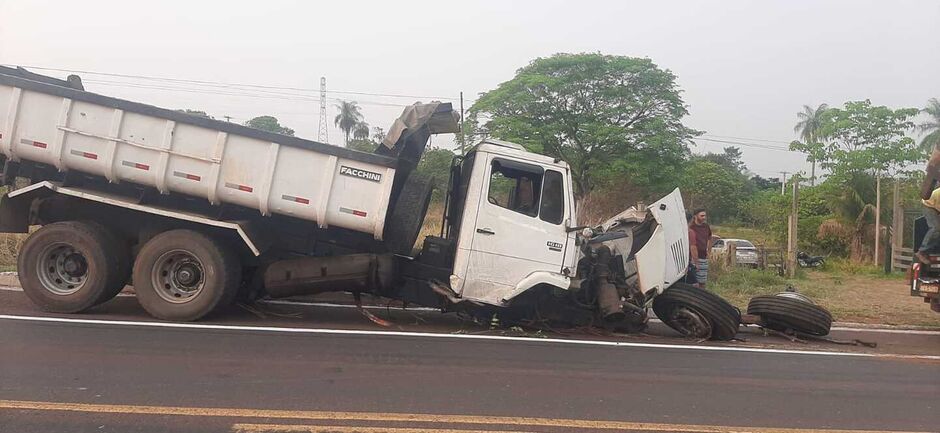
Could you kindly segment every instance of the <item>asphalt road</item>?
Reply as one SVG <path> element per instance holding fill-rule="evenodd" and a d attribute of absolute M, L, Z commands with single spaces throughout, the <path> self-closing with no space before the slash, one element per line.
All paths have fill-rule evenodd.
<path fill-rule="evenodd" d="M 763 431 L 836 429 L 884 431 L 937 431 L 940 425 L 940 361 L 934 359 L 736 350 L 735 346 L 656 346 L 657 338 L 629 346 L 609 346 L 594 340 L 579 344 L 553 339 L 511 339 L 474 333 L 426 335 L 375 334 L 376 327 L 350 309 L 305 310 L 308 317 L 323 318 L 297 323 L 288 312 L 267 313 L 268 320 L 233 313 L 225 326 L 163 327 L 136 323 L 147 319 L 135 309 L 132 298 L 118 299 L 93 314 L 62 316 L 40 314 L 22 305 L 22 293 L 0 293 L 0 432 L 161 432 L 166 431 L 319 432 L 552 431 Z M 451 325 L 429 319 L 420 325 L 434 332 Z M 358 334 L 322 330 L 326 322 L 332 330 L 344 322 Z M 940 345 L 940 335 L 920 335 L 928 344 Z M 29 316 L 64 317 L 64 321 L 47 321 Z"/>

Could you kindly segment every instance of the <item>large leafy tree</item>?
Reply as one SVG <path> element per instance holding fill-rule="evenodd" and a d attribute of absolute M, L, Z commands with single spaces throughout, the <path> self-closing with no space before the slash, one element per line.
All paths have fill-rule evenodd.
<path fill-rule="evenodd" d="M 490 135 L 522 144 L 531 150 L 559 158 L 570 164 L 577 194 L 581 196 L 591 191 L 596 184 L 598 174 L 612 169 L 617 163 L 644 159 L 642 164 L 660 171 L 668 171 L 668 167 L 658 165 L 659 159 L 669 158 L 681 160 L 688 152 L 688 142 L 697 132 L 684 126 L 680 121 L 688 113 L 673 73 L 659 68 L 650 59 L 596 54 L 557 54 L 551 57 L 536 59 L 518 71 L 514 78 L 483 94 L 470 109 L 470 115 L 485 120 L 485 129 Z"/>
<path fill-rule="evenodd" d="M 927 106 L 921 111 L 929 117 L 925 121 L 917 125 L 917 130 L 924 135 L 920 144 L 923 149 L 928 150 L 933 148 L 940 147 L 940 101 L 936 98 L 931 98 L 928 102 Z"/>
<path fill-rule="evenodd" d="M 701 157 L 697 157 L 691 161 L 680 179 L 682 190 L 685 194 L 687 204 L 690 208 L 699 207 L 706 207 L 712 220 L 719 222 L 736 214 L 741 206 L 743 199 L 748 195 L 744 193 L 748 188 L 747 177 L 734 169 L 706 159 Z"/>
<path fill-rule="evenodd" d="M 914 127 L 913 118 L 920 110 L 912 108 L 893 109 L 883 106 L 873 106 L 869 100 L 846 102 L 843 108 L 831 108 L 826 110 L 821 117 L 817 133 L 826 141 L 819 149 L 820 161 L 823 167 L 829 169 L 833 177 L 846 179 L 856 174 L 863 173 L 874 175 L 882 175 L 899 171 L 912 163 L 920 161 L 925 157 L 924 152 L 915 145 L 914 140 L 904 134 Z"/>
<path fill-rule="evenodd" d="M 827 104 L 823 103 L 815 109 L 808 105 L 804 105 L 802 111 L 797 113 L 798 122 L 794 127 L 794 131 L 799 135 L 800 141 L 796 141 L 791 144 L 791 150 L 797 150 L 806 153 L 812 165 L 811 172 L 811 180 L 814 185 L 815 183 L 816 162 L 822 157 L 822 140 L 819 134 L 823 113 L 829 108 Z"/>
<path fill-rule="evenodd" d="M 344 132 L 344 145 L 348 145 L 350 140 L 350 136 L 354 131 L 357 125 L 363 122 L 363 116 L 356 101 L 340 101 L 334 106 L 337 108 L 338 112 L 334 119 L 334 124 Z"/>
<path fill-rule="evenodd" d="M 280 125 L 278 119 L 272 116 L 264 115 L 266 116 L 259 116 L 251 119 L 245 122 L 245 126 L 287 136 L 294 136 L 294 130 L 285 126 Z"/>

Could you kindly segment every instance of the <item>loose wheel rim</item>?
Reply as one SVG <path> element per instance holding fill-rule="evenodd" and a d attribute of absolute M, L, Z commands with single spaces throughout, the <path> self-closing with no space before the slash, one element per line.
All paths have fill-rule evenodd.
<path fill-rule="evenodd" d="M 203 263 L 194 254 L 185 250 L 178 249 L 163 253 L 156 261 L 152 269 L 152 285 L 160 298 L 171 303 L 180 304 L 192 301 L 202 292 L 205 286 L 205 269 Z"/>
<path fill-rule="evenodd" d="M 63 296 L 74 294 L 83 288 L 87 280 L 88 274 L 88 262 L 83 253 L 67 243 L 58 242 L 49 245 L 43 249 L 37 262 L 37 272 L 40 282 L 44 289 L 56 295 Z"/>
<path fill-rule="evenodd" d="M 697 338 L 707 338 L 711 336 L 712 329 L 709 321 L 698 312 L 685 306 L 677 306 L 670 311 L 668 318 L 672 327 L 685 336 Z"/>

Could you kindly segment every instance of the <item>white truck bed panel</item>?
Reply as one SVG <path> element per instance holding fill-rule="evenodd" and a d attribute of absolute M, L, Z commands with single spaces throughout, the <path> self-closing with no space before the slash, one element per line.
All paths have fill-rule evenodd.
<path fill-rule="evenodd" d="M 12 161 L 31 161 L 55 166 L 61 171 L 73 170 L 106 178 L 112 182 L 129 182 L 155 188 L 164 194 L 182 194 L 204 198 L 214 204 L 227 203 L 257 209 L 262 215 L 281 214 L 312 221 L 322 226 L 335 226 L 373 234 L 376 239 L 381 239 L 395 171 L 393 159 L 247 128 L 239 125 L 189 116 L 181 113 L 7 75 L 0 74 L 0 150 Z"/>

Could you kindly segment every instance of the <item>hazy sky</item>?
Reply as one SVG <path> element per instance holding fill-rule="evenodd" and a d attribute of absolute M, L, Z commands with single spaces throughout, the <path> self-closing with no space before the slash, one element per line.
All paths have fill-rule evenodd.
<path fill-rule="evenodd" d="M 877 105 L 923 107 L 929 97 L 940 97 L 940 1 L 510 1 L 427 2 L 195 1 L 0 1 L 0 63 L 144 76 L 315 89 L 323 75 L 332 91 L 413 95 L 405 98 L 332 93 L 330 97 L 358 100 L 369 124 L 387 127 L 405 104 L 434 97 L 456 98 L 461 90 L 468 101 L 508 79 L 531 59 L 559 52 L 596 52 L 649 58 L 676 74 L 691 113 L 686 124 L 708 133 L 708 138 L 784 147 L 794 136 L 792 129 L 801 106 L 868 98 Z M 248 90 L 83 74 L 87 90 L 171 108 L 202 109 L 219 118 L 226 114 L 241 122 L 256 115 L 273 114 L 303 137 L 316 139 L 319 109 L 316 92 L 289 90 Z M 808 169 L 801 154 L 742 146 L 748 168 L 767 177 L 781 170 Z M 725 144 L 699 140 L 694 152 L 719 151 Z M 330 130 L 330 143 L 342 143 L 338 129 Z M 331 100 L 328 110 L 330 124 L 336 113 Z M 435 143 L 448 145 L 452 139 L 442 136 Z M 63 77 L 65 72 L 36 71 Z"/>

